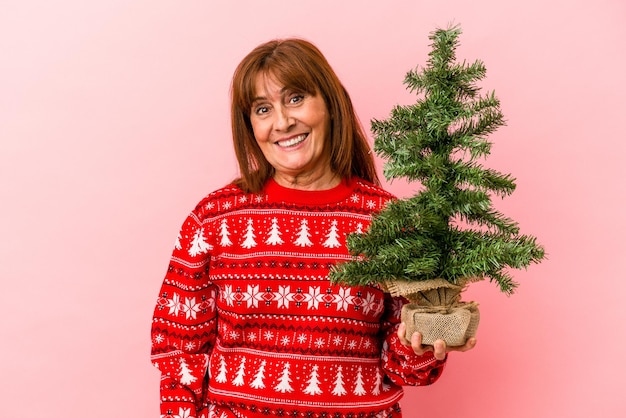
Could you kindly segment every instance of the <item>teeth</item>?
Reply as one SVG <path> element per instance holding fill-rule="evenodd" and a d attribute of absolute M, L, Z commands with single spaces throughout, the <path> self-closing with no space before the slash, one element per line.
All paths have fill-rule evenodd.
<path fill-rule="evenodd" d="M 282 147 L 288 147 L 293 146 L 303 141 L 307 136 L 307 134 L 303 134 L 288 140 L 277 142 L 277 146 L 278 145 Z"/>

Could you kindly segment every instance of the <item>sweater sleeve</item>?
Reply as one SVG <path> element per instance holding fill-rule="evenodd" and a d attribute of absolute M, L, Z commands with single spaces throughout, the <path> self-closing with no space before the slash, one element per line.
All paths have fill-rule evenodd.
<path fill-rule="evenodd" d="M 161 372 L 160 392 L 161 396 L 161 415 L 166 417 L 180 415 L 180 411 L 194 416 L 204 408 L 208 378 L 207 373 L 209 356 L 215 342 L 216 334 L 216 288 L 208 280 L 209 263 L 212 246 L 208 240 L 205 226 L 193 212 L 186 219 L 179 233 L 165 277 L 161 287 L 154 312 L 151 331 L 152 342 L 151 361 Z"/>
<path fill-rule="evenodd" d="M 415 354 L 412 348 L 401 343 L 397 333 L 401 320 L 401 310 L 406 300 L 386 294 L 385 307 L 385 313 L 383 317 L 383 327 L 384 337 L 382 353 L 382 366 L 390 380 L 397 385 L 424 386 L 434 383 L 440 376 L 443 371 L 447 358 L 443 360 L 436 360 L 431 352 L 421 355 Z"/>

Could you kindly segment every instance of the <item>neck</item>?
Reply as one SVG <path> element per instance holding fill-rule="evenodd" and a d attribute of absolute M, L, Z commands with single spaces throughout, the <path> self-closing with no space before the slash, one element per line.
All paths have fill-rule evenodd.
<path fill-rule="evenodd" d="M 284 187 L 301 190 L 327 190 L 336 187 L 341 181 L 340 176 L 333 172 L 330 171 L 318 176 L 314 175 L 302 175 L 290 176 L 283 173 L 276 173 L 273 178 L 280 185 Z"/>

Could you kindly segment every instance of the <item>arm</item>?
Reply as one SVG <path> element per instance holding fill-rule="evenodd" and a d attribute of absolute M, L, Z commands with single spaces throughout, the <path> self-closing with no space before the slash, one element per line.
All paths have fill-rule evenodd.
<path fill-rule="evenodd" d="M 161 416 L 181 415 L 181 410 L 195 416 L 197 411 L 204 406 L 207 381 L 208 359 L 216 338 L 216 311 L 215 307 L 216 289 L 209 281 L 208 274 L 211 246 L 205 239 L 206 234 L 199 219 L 192 213 L 183 224 L 162 285 L 154 312 L 151 332 L 152 340 L 151 361 L 161 372 Z"/>
<path fill-rule="evenodd" d="M 392 297 L 385 293 L 385 313 L 382 319 L 384 337 L 382 353 L 382 366 L 390 380 L 398 385 L 424 386 L 434 383 L 440 376 L 443 371 L 446 360 L 446 355 L 440 360 L 434 357 L 433 352 L 424 350 L 421 354 L 417 354 L 410 343 L 407 347 L 406 341 L 399 337 L 398 331 L 401 326 L 400 319 L 402 305 L 406 302 L 402 298 Z"/>

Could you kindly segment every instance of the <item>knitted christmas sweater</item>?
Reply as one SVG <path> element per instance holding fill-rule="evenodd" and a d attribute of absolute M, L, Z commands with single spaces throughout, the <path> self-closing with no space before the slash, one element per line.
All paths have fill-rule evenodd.
<path fill-rule="evenodd" d="M 326 191 L 302 191 L 285 188 L 270 180 L 260 194 L 249 194 L 232 185 L 213 192 L 201 201 L 185 220 L 179 234 L 154 312 L 152 328 L 152 362 L 161 372 L 161 417 L 191 418 L 262 417 L 272 416 L 345 418 L 350 417 L 400 417 L 401 385 L 425 385 L 433 383 L 441 375 L 444 365 L 430 354 L 419 356 L 399 341 L 396 332 L 403 300 L 391 297 L 375 286 L 355 287 L 331 284 L 327 276 L 334 263 L 351 259 L 346 247 L 346 234 L 364 232 L 370 223 L 372 214 L 382 209 L 393 196 L 378 187 L 359 179 L 352 179 Z"/>

